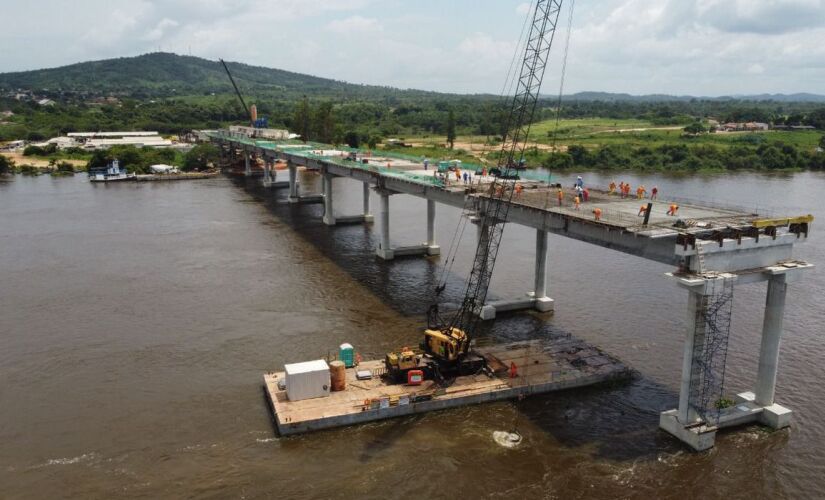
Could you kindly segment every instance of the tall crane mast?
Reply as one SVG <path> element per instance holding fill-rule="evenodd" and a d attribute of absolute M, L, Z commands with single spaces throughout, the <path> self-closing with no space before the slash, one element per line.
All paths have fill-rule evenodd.
<path fill-rule="evenodd" d="M 535 8 L 525 46 L 523 60 L 518 77 L 516 90 L 509 108 L 506 131 L 497 163 L 496 174 L 487 194 L 477 197 L 477 222 L 482 228 L 461 307 L 445 323 L 439 315 L 437 303 L 432 306 L 428 314 L 428 323 L 421 345 L 423 356 L 406 347 L 397 352 L 388 353 L 385 361 L 387 376 L 401 383 L 414 370 L 419 370 L 436 379 L 475 373 L 487 364 L 483 357 L 469 351 L 470 341 L 475 334 L 480 320 L 479 313 L 485 302 L 512 199 L 517 178 L 516 167 L 522 163 L 529 133 L 556 29 L 563 0 L 535 0 Z M 436 295 L 444 288 L 440 286 L 436 290 Z"/>
<path fill-rule="evenodd" d="M 484 305 L 496 261 L 516 182 L 515 167 L 522 163 L 530 129 L 556 29 L 563 0 L 537 0 L 514 96 L 509 111 L 506 131 L 498 160 L 498 169 L 501 173 L 491 185 L 489 195 L 481 198 L 477 222 L 483 229 L 479 240 L 461 308 L 452 316 L 447 329 L 458 328 L 471 338 L 475 332 L 479 321 L 479 309 Z M 469 347 L 469 342 L 465 342 L 463 352 Z"/>
<path fill-rule="evenodd" d="M 246 114 L 249 119 L 252 126 L 254 127 L 255 125 L 250 108 L 246 104 L 237 86 L 235 81 L 230 72 L 224 60 L 223 59 L 219 59 L 225 70 L 228 76 Z"/>

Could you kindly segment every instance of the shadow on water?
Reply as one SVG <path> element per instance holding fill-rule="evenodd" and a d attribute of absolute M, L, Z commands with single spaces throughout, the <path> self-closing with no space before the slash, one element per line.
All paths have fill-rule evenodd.
<path fill-rule="evenodd" d="M 537 395 L 513 403 L 519 419 L 525 419 L 544 433 L 553 437 L 562 445 L 569 448 L 589 448 L 593 455 L 612 460 L 622 460 L 655 457 L 658 453 L 683 449 L 678 441 L 658 429 L 659 412 L 678 407 L 678 395 L 669 388 L 656 383 L 633 370 L 631 381 L 624 380 L 608 382 L 588 387 Z M 538 338 L 547 339 L 577 339 L 574 335 L 545 322 L 541 314 L 524 313 L 510 316 L 486 326 L 487 330 L 480 335 L 480 339 L 489 338 L 496 342 L 515 342 Z"/>
<path fill-rule="evenodd" d="M 329 227 L 322 223 L 323 204 L 294 204 L 286 203 L 287 190 L 266 188 L 260 185 L 260 180 L 233 177 L 232 182 L 263 205 L 272 215 L 292 229 L 294 233 L 319 250 L 338 267 L 350 275 L 356 281 L 366 287 L 392 309 L 406 316 L 424 315 L 432 300 L 432 292 L 438 284 L 442 269 L 437 258 L 416 256 L 408 257 L 398 257 L 392 261 L 386 262 L 375 256 L 376 235 L 374 230 L 363 224 L 348 224 Z M 452 274 L 447 281 L 447 287 L 441 295 L 441 302 L 460 302 L 464 292 L 464 280 Z"/>
<path fill-rule="evenodd" d="M 635 373 L 630 382 L 617 382 L 535 396 L 513 403 L 520 419 L 525 419 L 564 446 L 571 448 L 589 448 L 592 454 L 606 459 L 621 460 L 655 457 L 658 453 L 682 449 L 678 441 L 658 430 L 659 412 L 678 406 L 678 394 Z M 437 259 L 417 257 L 396 259 L 386 263 L 374 255 L 374 231 L 362 224 L 344 225 L 331 228 L 321 222 L 323 204 L 285 204 L 286 189 L 270 190 L 257 185 L 257 178 L 248 184 L 244 178 L 236 179 L 234 183 L 259 202 L 275 217 L 379 298 L 391 308 L 406 316 L 424 315 L 441 272 Z M 495 322 L 482 322 L 477 337 L 480 342 L 513 342 L 541 338 L 570 338 L 570 333 L 559 330 L 546 321 L 548 315 L 532 312 L 501 314 Z M 411 429 L 415 417 L 402 417 L 387 424 L 364 448 L 359 460 L 366 462 L 391 447 Z M 463 292 L 463 280 L 452 275 L 443 296 L 443 302 L 460 302 Z"/>

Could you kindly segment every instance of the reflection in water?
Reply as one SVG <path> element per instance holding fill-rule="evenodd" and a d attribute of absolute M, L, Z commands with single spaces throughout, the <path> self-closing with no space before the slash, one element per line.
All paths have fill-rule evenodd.
<path fill-rule="evenodd" d="M 386 263 L 373 257 L 374 231 L 362 225 L 327 227 L 320 222 L 321 205 L 283 204 L 285 193 L 218 178 L 201 182 L 94 186 L 80 179 L 15 178 L 0 188 L 0 496 L 256 496 L 277 494 L 288 498 L 353 497 L 401 496 L 492 495 L 591 497 L 689 495 L 719 496 L 744 491 L 794 498 L 822 489 L 823 428 L 818 418 L 825 392 L 814 374 L 825 350 L 819 340 L 825 279 L 815 272 L 790 288 L 777 395 L 796 412 L 792 430 L 770 433 L 757 427 L 721 435 L 712 453 L 694 455 L 657 429 L 658 412 L 676 406 L 685 295 L 661 276 L 669 267 L 551 235 L 548 290 L 556 300 L 556 315 L 516 314 L 486 325 L 481 338 L 508 340 L 575 335 L 606 350 L 638 370 L 631 384 L 577 390 L 511 403 L 495 403 L 283 439 L 275 436 L 261 390 L 261 374 L 289 362 L 324 355 L 346 340 L 370 358 L 417 339 L 442 263 L 440 258 L 408 258 Z M 823 217 L 818 199 L 825 187 L 823 175 L 807 173 L 780 176 L 746 174 L 704 177 L 616 174 L 616 180 L 658 186 L 661 193 L 746 205 L 792 205 L 793 211 Z M 730 393 L 751 388 L 755 375 L 765 286 L 737 287 L 727 380 Z M 490 295 L 513 298 L 531 290 L 534 231 L 508 225 Z M 391 198 L 393 242 L 400 245 L 423 242 L 426 228 L 426 202 L 402 194 Z M 445 300 L 459 300 L 472 256 L 473 242 L 465 235 Z M 361 206 L 360 184 L 336 179 L 336 213 L 357 214 Z M 815 223 L 809 242 L 799 247 L 797 256 L 817 263 L 825 261 L 825 238 Z M 448 246 L 459 218 L 458 210 L 438 206 L 437 240 Z M 490 437 L 494 430 L 509 429 L 517 419 L 524 442 L 516 449 L 501 448 Z M 318 177 L 306 172 L 301 179 L 304 191 L 318 190 Z M 605 186 L 615 177 L 585 174 L 585 182 Z"/>

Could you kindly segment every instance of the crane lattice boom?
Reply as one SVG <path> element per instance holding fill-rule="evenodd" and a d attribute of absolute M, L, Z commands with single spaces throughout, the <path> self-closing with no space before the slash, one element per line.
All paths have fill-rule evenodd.
<path fill-rule="evenodd" d="M 479 309 L 484 305 L 502 237 L 503 230 L 514 191 L 516 165 L 522 161 L 551 47 L 555 34 L 562 3 L 562 0 L 537 0 L 528 37 L 526 43 L 523 61 L 508 117 L 507 127 L 498 161 L 499 173 L 486 196 L 479 198 L 478 222 L 482 229 L 462 305 L 444 329 L 459 328 L 470 337 L 474 335 L 479 319 Z"/>

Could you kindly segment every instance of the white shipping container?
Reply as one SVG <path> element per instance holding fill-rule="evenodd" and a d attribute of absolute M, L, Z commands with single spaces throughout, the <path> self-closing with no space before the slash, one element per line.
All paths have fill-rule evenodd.
<path fill-rule="evenodd" d="M 325 360 L 320 359 L 301 363 L 285 364 L 285 370 L 286 388 L 288 399 L 294 401 L 328 396 L 330 389 L 330 373 L 328 364 Z"/>

